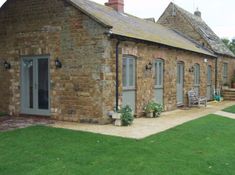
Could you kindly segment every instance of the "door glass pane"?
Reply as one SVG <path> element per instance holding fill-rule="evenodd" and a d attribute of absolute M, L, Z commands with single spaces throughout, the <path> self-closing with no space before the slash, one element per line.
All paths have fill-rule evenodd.
<path fill-rule="evenodd" d="M 160 86 L 164 85 L 163 84 L 163 62 L 161 61 L 157 61 L 155 64 L 155 85 Z"/>
<path fill-rule="evenodd" d="M 195 85 L 199 85 L 200 83 L 200 66 L 197 64 L 195 64 L 194 69 L 194 83 Z"/>
<path fill-rule="evenodd" d="M 181 84 L 181 65 L 179 63 L 177 66 L 177 75 L 178 73 L 177 78 L 177 83 L 180 84 Z"/>
<path fill-rule="evenodd" d="M 211 82 L 211 66 L 208 66 L 208 75 L 207 82 L 210 86 Z"/>
<path fill-rule="evenodd" d="M 23 67 L 24 77 L 21 77 L 24 79 L 23 84 L 24 82 L 24 86 L 23 86 L 25 94 L 24 101 L 23 103 L 27 106 L 24 107 L 32 109 L 34 106 L 34 95 L 33 91 L 34 85 L 34 79 L 33 77 L 34 75 L 33 60 L 26 59 L 24 60 L 23 61 Z"/>
<path fill-rule="evenodd" d="M 134 87 L 134 60 L 133 59 L 129 59 L 129 87 Z"/>
<path fill-rule="evenodd" d="M 122 75 L 123 87 L 126 87 L 127 85 L 127 69 L 126 71 L 127 67 L 127 59 L 123 59 L 122 73 Z"/>
<path fill-rule="evenodd" d="M 38 62 L 38 108 L 41 109 L 49 109 L 49 95 L 48 76 L 48 59 L 39 59 Z"/>
<path fill-rule="evenodd" d="M 228 74 L 228 63 L 224 63 L 223 68 L 223 82 L 224 84 L 229 82 L 227 80 Z"/>
<path fill-rule="evenodd" d="M 158 83 L 159 81 L 158 85 L 161 86 L 162 84 L 162 62 L 159 62 L 159 74 L 158 81 L 159 79 Z"/>
<path fill-rule="evenodd" d="M 155 65 L 154 69 L 155 67 L 155 85 L 159 84 L 158 83 L 158 76 L 157 78 L 158 74 L 158 63 L 156 61 Z"/>

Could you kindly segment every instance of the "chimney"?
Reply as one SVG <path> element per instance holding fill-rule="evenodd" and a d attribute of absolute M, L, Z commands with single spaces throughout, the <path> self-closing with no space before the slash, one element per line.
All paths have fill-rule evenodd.
<path fill-rule="evenodd" d="M 194 13 L 194 15 L 201 18 L 201 13 L 198 8 L 197 9 Z"/>
<path fill-rule="evenodd" d="M 117 11 L 118 12 L 123 13 L 124 11 L 124 0 L 110 0 L 106 3 L 105 4 L 105 5 L 110 7 Z"/>

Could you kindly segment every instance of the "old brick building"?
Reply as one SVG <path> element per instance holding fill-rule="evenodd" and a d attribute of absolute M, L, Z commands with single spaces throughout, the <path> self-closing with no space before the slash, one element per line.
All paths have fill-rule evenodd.
<path fill-rule="evenodd" d="M 0 98 L 0 110 L 16 116 L 21 114 L 38 115 L 45 115 L 60 120 L 94 122 L 104 123 L 109 119 L 108 114 L 118 105 L 130 105 L 138 116 L 141 115 L 144 105 L 153 99 L 164 105 L 165 110 L 174 110 L 178 105 L 187 105 L 187 91 L 194 87 L 202 95 L 212 98 L 212 90 L 215 85 L 216 75 L 230 79 L 230 74 L 226 77 L 222 72 L 221 66 L 225 66 L 224 61 L 225 59 L 230 73 L 234 71 L 230 66 L 234 56 L 216 52 L 201 36 L 200 41 L 179 28 L 175 27 L 169 28 L 168 24 L 164 22 L 163 18 L 159 20 L 163 25 L 158 24 L 152 21 L 141 19 L 124 13 L 124 0 L 110 0 L 105 6 L 86 0 L 9 0 L 0 8 L 0 59 L 1 63 L 0 72 Z M 216 74 L 216 64 L 220 65 Z"/>

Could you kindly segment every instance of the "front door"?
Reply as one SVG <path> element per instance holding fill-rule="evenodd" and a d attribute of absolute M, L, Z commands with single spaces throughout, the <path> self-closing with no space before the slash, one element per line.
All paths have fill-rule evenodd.
<path fill-rule="evenodd" d="M 49 100 L 50 102 L 49 93 L 49 58 L 47 57 L 31 57 L 29 58 L 22 58 L 21 65 L 21 111 L 23 114 L 40 115 L 50 115 L 50 105 Z"/>
<path fill-rule="evenodd" d="M 184 64 L 182 63 L 177 63 L 177 106 L 180 106 L 184 104 Z"/>
<path fill-rule="evenodd" d="M 207 98 L 208 100 L 212 100 L 213 96 L 212 89 L 212 76 L 211 78 L 212 74 L 211 66 L 207 66 Z"/>
<path fill-rule="evenodd" d="M 135 112 L 135 96 L 136 92 L 135 81 L 136 83 L 135 76 L 135 58 L 131 56 L 127 56 L 123 59 L 122 70 L 123 89 L 122 100 L 122 106 L 125 107 L 126 105 L 130 106 L 133 111 Z"/>
<path fill-rule="evenodd" d="M 164 83 L 163 77 L 164 79 L 163 72 L 164 74 L 163 67 L 164 65 L 163 60 L 158 59 L 157 61 L 156 59 L 155 66 L 155 101 L 158 103 L 163 105 L 163 81 Z"/>

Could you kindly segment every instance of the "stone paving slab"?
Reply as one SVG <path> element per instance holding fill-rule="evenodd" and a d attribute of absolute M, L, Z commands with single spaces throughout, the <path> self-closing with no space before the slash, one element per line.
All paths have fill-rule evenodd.
<path fill-rule="evenodd" d="M 126 127 L 117 127 L 113 125 L 102 125 L 86 124 L 67 122 L 56 121 L 55 123 L 49 126 L 60 128 L 70 129 L 74 130 L 83 131 L 102 134 L 107 135 L 116 136 L 135 139 L 141 139 L 157 133 L 162 132 L 169 129 L 177 126 L 189 121 L 194 120 L 209 114 L 214 113 L 223 109 L 230 106 L 234 105 L 235 103 L 234 101 L 224 101 L 219 103 L 215 102 L 210 102 L 206 108 L 202 106 L 203 107 L 197 108 L 199 107 L 195 107 L 188 109 L 179 109 L 174 111 L 168 112 L 163 113 L 160 118 L 141 118 L 135 119 L 133 125 Z"/>

